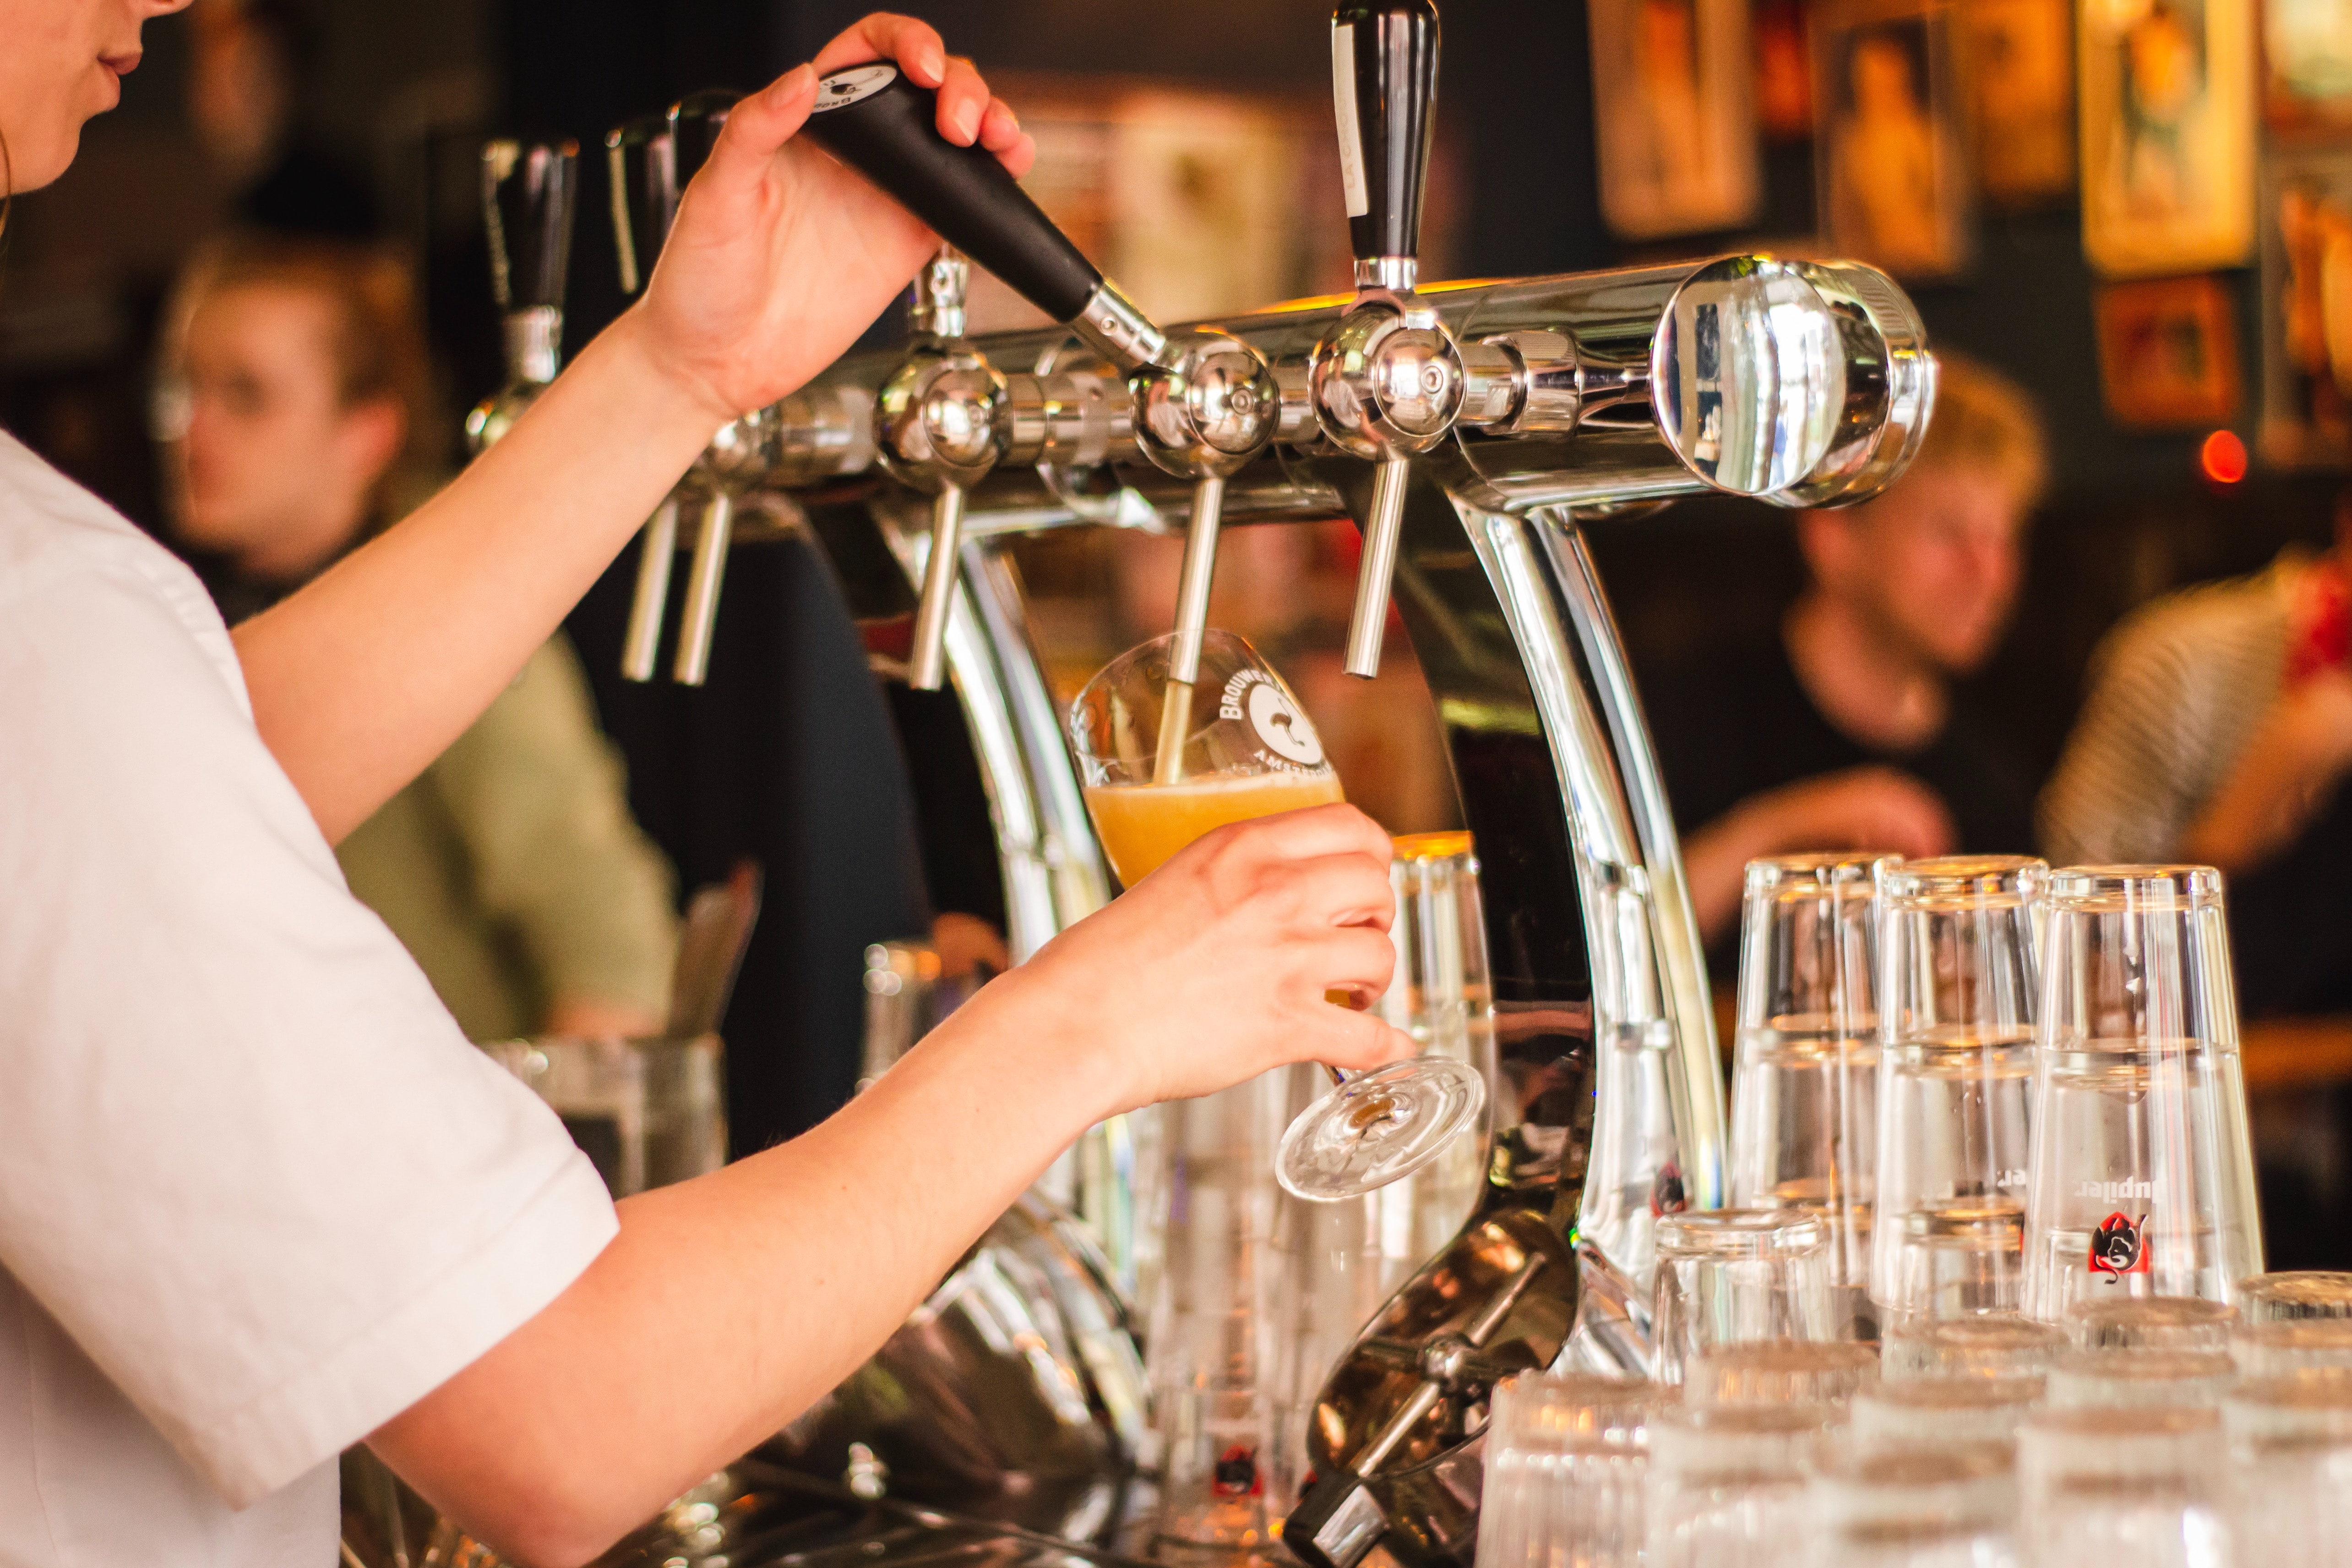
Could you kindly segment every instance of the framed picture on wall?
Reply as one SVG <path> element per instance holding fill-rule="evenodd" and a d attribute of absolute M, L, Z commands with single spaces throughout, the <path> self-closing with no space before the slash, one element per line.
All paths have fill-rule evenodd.
<path fill-rule="evenodd" d="M 2093 267 L 2112 278 L 2187 272 L 2243 264 L 2252 253 L 2254 236 L 2253 0 L 2082 0 L 2078 42 L 2084 245 Z"/>
<path fill-rule="evenodd" d="M 1955 78 L 1951 6 L 1936 0 L 1829 0 L 1815 11 L 1812 26 L 1818 185 L 1823 235 L 1831 246 L 1906 279 L 1930 279 L 1952 274 L 1969 258 L 1970 205 Z"/>
<path fill-rule="evenodd" d="M 1806 0 L 1757 0 L 1752 14 L 1756 112 L 1759 129 L 1768 142 L 1806 141 L 1814 133 L 1814 121 Z"/>
<path fill-rule="evenodd" d="M 2231 289 L 2219 277 L 2198 276 L 2105 284 L 2095 293 L 2095 314 L 2105 399 L 2111 417 L 2125 427 L 2153 430 L 2206 426 L 2226 422 L 2235 415 L 2242 396 L 2234 301 Z"/>
<path fill-rule="evenodd" d="M 2263 189 L 2261 326 L 2263 395 L 2259 443 L 2267 460 L 2287 467 L 2352 467 L 2352 147 L 2275 153 L 2266 168 Z"/>
<path fill-rule="evenodd" d="M 2263 19 L 2265 72 L 2264 99 L 2267 116 L 2273 129 L 2289 133 L 2352 130 L 2352 6 L 2344 0 L 2264 0 Z"/>
<path fill-rule="evenodd" d="M 2073 7 L 2070 0 L 1965 0 L 1956 14 L 1973 157 L 1979 187 L 1990 201 L 2006 206 L 2024 206 L 2071 195 L 2076 181 Z"/>
<path fill-rule="evenodd" d="M 1760 201 L 1747 0 L 1591 0 L 1588 16 L 1592 46 L 1601 209 L 1611 228 L 1628 238 L 1652 238 L 1737 227 L 1756 217 Z"/>

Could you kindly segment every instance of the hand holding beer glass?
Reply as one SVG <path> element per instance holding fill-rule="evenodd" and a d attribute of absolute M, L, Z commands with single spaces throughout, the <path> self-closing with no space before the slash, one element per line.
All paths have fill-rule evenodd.
<path fill-rule="evenodd" d="M 1192 683 L 1169 679 L 1172 633 L 1130 649 L 1094 677 L 1072 706 L 1070 733 L 1090 815 L 1115 873 L 1130 888 L 1193 840 L 1228 824 L 1343 800 L 1342 789 L 1311 722 L 1281 679 L 1245 640 L 1226 631 L 1203 632 L 1198 679 Z M 1286 1191 L 1312 1201 L 1336 1201 L 1360 1195 L 1420 1169 L 1472 1124 L 1485 1104 L 1485 1080 L 1466 1061 L 1420 1057 L 1353 1076 L 1328 1068 L 1338 1088 L 1297 1118 L 1283 1139 L 1276 1173 Z"/>

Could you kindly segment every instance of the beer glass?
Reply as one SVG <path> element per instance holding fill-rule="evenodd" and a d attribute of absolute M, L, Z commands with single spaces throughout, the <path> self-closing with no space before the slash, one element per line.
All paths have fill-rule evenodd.
<path fill-rule="evenodd" d="M 1488 1143 L 1475 1129 L 1447 1142 L 1434 1160 L 1396 1181 L 1343 1202 L 1283 1200 L 1276 1230 L 1289 1296 L 1283 1305 L 1284 1361 L 1279 1374 L 1285 1462 L 1276 1468 L 1284 1486 L 1304 1472 L 1291 1458 L 1303 1453 L 1313 1410 L 1327 1373 L 1383 1304 L 1429 1258 L 1453 1238 L 1487 1186 Z M 1373 1010 L 1413 1038 L 1424 1056 L 1465 1062 L 1489 1080 L 1498 1071 L 1478 868 L 1470 834 L 1451 832 L 1397 837 L 1389 872 L 1398 910 L 1391 933 L 1399 955 L 1395 974 Z M 1319 1068 L 1303 1065 L 1286 1069 L 1290 1111 L 1304 1110 L 1329 1087 Z M 1296 1499 L 1286 1491 L 1277 1500 L 1286 1508 Z"/>
<path fill-rule="evenodd" d="M 1646 1533 L 1648 1568 L 1796 1568 L 1811 1561 L 1813 1516 L 1809 1505 L 1807 1473 L 1830 1430 L 1832 1413 L 1822 1406 L 1785 1405 L 1659 1408 L 1651 1421 Z"/>
<path fill-rule="evenodd" d="M 1683 1398 L 1688 1405 L 1807 1403 L 1842 1409 L 1860 1392 L 1876 1383 L 1880 1372 L 1875 1347 L 1853 1342 L 1772 1339 L 1720 1345 L 1696 1352 L 1685 1360 Z"/>
<path fill-rule="evenodd" d="M 2157 1295 L 2227 1300 L 2232 1284 L 2261 1270 L 2261 1245 L 2220 873 L 2200 867 L 2096 867 L 2053 873 L 2045 904 L 2042 1005 L 2038 1020 L 2032 1165 L 2027 1219 L 2026 1311 L 2061 1324 L 2078 1301 Z"/>
<path fill-rule="evenodd" d="M 1272 1552 L 1269 1479 L 1279 1447 L 1273 1400 L 1273 1337 L 1284 1288 L 1271 1247 L 1279 1194 L 1265 1175 L 1287 1109 L 1282 1070 L 1207 1096 L 1172 1102 L 1163 1109 L 1170 1162 L 1163 1264 L 1148 1320 L 1146 1370 L 1152 1393 L 1154 1426 L 1162 1446 L 1156 1551 L 1160 1556 L 1205 1563 Z"/>
<path fill-rule="evenodd" d="M 1856 1448 L 2011 1443 L 2023 1415 L 2042 1403 L 2044 1387 L 2042 1377 L 1997 1377 L 1954 1375 L 1884 1381 L 1857 1392 L 1850 1406 L 1851 1435 Z"/>
<path fill-rule="evenodd" d="M 1809 854 L 1751 861 L 1746 872 L 1730 1125 L 1728 1203 L 1742 1209 L 1797 1208 L 1820 1215 L 1829 1231 L 1829 1279 L 1840 1327 L 1867 1323 L 1874 1173 L 1879 1132 L 1875 1106 L 1879 1061 L 1874 865 L 1880 856 Z"/>
<path fill-rule="evenodd" d="M 2031 921 L 2049 868 L 2037 858 L 1989 857 L 1882 863 L 1878 868 L 1881 1018 L 1878 1143 L 1870 1295 L 1889 1317 L 1944 1317 L 2018 1310 L 2022 1297 L 2022 1243 L 2036 966 Z"/>
<path fill-rule="evenodd" d="M 2084 1568 L 2090 1564 L 2129 1563 L 2135 1568 L 2225 1568 L 2230 1562 L 2223 1509 L 2224 1447 L 2220 1413 L 2213 1409 L 2049 1408 L 2030 1415 L 2018 1428 L 2021 1535 L 2027 1568 Z"/>
<path fill-rule="evenodd" d="M 1170 679 L 1170 661 L 1177 633 L 1156 637 L 1120 656 L 1091 679 L 1074 703 L 1068 726 L 1090 816 L 1114 871 L 1130 887 L 1195 839 L 1221 826 L 1342 799 L 1341 788 L 1311 722 L 1281 679 L 1244 639 L 1211 628 L 1202 637 L 1199 679 L 1191 683 Z M 1276 1153 L 1276 1173 L 1285 1189 L 1303 1198 L 1330 1202 L 1360 1195 L 1427 1164 L 1475 1122 L 1485 1104 L 1486 1080 L 1468 1062 L 1424 1056 L 1354 1076 L 1331 1071 L 1337 1087 L 1296 1120 Z"/>
<path fill-rule="evenodd" d="M 1813 1509 L 1826 1540 L 1821 1561 L 1830 1568 L 2014 1568 L 2017 1560 L 2011 1536 L 2015 1490 L 2010 1456 L 1997 1446 L 1873 1449 L 1857 1445 L 1823 1465 L 1811 1482 Z"/>
<path fill-rule="evenodd" d="M 1657 1259 L 1654 1295 L 1652 1379 L 1664 1385 L 1681 1385 L 1689 1358 L 1712 1347 L 1760 1340 L 1832 1339 L 1837 1328 L 1830 1289 L 1830 1228 L 1820 1216 L 1789 1210 L 1721 1210 L 1662 1215 L 1657 1227 Z"/>
<path fill-rule="evenodd" d="M 2069 1346 L 2065 1333 L 2051 1325 L 2020 1318 L 1990 1315 L 1977 1318 L 1931 1319 L 1895 1323 L 1887 1330 L 1882 1347 L 1882 1375 L 1889 1380 L 1959 1376 L 2000 1378 L 2042 1377 L 2057 1356 Z"/>
<path fill-rule="evenodd" d="M 2232 1332 L 2230 1352 L 2241 1375 L 2249 1379 L 2284 1376 L 2305 1371 L 2352 1371 L 2352 1319 L 2311 1319 L 2242 1324 Z"/>
<path fill-rule="evenodd" d="M 2159 1349 L 2227 1351 L 2237 1311 L 2227 1303 L 2198 1298 L 2128 1297 L 2079 1301 L 2069 1314 L 2069 1327 L 2076 1344 L 2082 1349 Z"/>
<path fill-rule="evenodd" d="M 2046 1398 L 2053 1407 L 2214 1407 L 2237 1381 L 2237 1368 L 2231 1357 L 2219 1352 L 2175 1350 L 2068 1351 L 2054 1362 L 2047 1376 Z"/>
<path fill-rule="evenodd" d="M 2232 1531 L 2236 1563 L 2249 1568 L 2337 1568 L 2352 1560 L 2352 1376 L 2305 1373 L 2242 1384 L 2222 1405 L 2222 1422 L 2228 1445 Z"/>
<path fill-rule="evenodd" d="M 2287 1271 L 2252 1276 L 2239 1281 L 2234 1295 L 2242 1321 L 2250 1324 L 2311 1319 L 2352 1319 L 2352 1272 Z"/>
<path fill-rule="evenodd" d="M 1657 1393 L 1650 1384 L 1580 1373 L 1529 1373 L 1507 1379 L 1496 1386 L 1486 1434 L 1476 1551 L 1478 1568 L 1641 1568 L 1643 1549 L 1648 1416 Z"/>

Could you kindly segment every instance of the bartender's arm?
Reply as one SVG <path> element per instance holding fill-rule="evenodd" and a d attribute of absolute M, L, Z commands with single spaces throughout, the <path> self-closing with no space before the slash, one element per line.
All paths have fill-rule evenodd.
<path fill-rule="evenodd" d="M 807 1135 L 709 1176 L 623 1202 L 621 1234 L 553 1304 L 371 1438 L 377 1452 L 437 1505 L 505 1549 L 536 1563 L 583 1561 L 703 1476 L 771 1435 L 870 1355 L 982 1230 L 1087 1127 L 1120 1109 L 1210 1091 L 1284 1061 L 1311 1058 L 1356 1068 L 1411 1054 L 1411 1042 L 1370 1017 L 1326 1003 L 1332 987 L 1385 988 L 1391 963 L 1387 838 L 1352 808 L 1328 806 L 1212 836 L 982 992 L 853 1104 Z"/>
<path fill-rule="evenodd" d="M 875 16 L 834 40 L 817 58 L 739 104 L 687 195 L 644 300 L 593 341 L 507 437 L 425 507 L 288 600 L 236 628 L 237 648 L 261 732 L 331 842 L 341 837 L 419 773 L 474 721 L 553 631 L 721 425 L 801 385 L 845 351 L 912 277 L 938 240 L 917 218 L 794 134 L 811 110 L 818 74 L 859 60 L 894 58 L 915 81 L 939 88 L 940 128 L 953 142 L 988 147 L 1021 174 L 1034 153 L 1008 108 L 992 99 L 969 61 L 950 58 L 933 29 L 905 17 Z"/>

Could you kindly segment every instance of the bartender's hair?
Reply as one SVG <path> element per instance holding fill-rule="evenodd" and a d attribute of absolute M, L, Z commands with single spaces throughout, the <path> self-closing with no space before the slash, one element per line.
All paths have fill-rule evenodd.
<path fill-rule="evenodd" d="M 411 268 L 401 258 L 378 247 L 346 240 L 261 232 L 234 235 L 204 247 L 182 271 L 167 317 L 167 359 L 177 361 L 188 323 L 205 300 L 240 289 L 283 289 L 310 295 L 328 304 L 333 324 L 329 345 L 343 406 L 383 401 L 395 405 L 404 416 L 404 445 L 375 488 L 375 509 L 380 514 L 425 479 L 446 444 L 436 422 L 430 359 Z"/>
<path fill-rule="evenodd" d="M 1919 468 L 1940 467 L 1994 471 L 2017 499 L 2021 510 L 2031 510 L 2040 500 L 2047 481 L 2047 447 L 2039 412 L 2030 394 L 2007 375 L 1966 356 L 1943 353 L 1937 397 L 1930 424 L 1914 464 Z"/>

